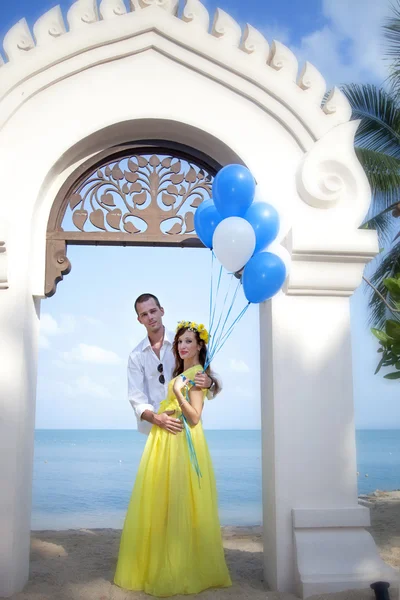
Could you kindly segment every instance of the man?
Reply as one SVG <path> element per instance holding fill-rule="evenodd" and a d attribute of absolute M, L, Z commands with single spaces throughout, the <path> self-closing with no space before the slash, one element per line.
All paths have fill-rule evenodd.
<path fill-rule="evenodd" d="M 184 428 L 180 419 L 172 417 L 173 411 L 157 414 L 161 401 L 167 397 L 168 384 L 171 379 L 175 363 L 172 346 L 175 335 L 164 327 L 162 320 L 164 312 L 157 297 L 151 294 L 142 294 L 135 300 L 135 307 L 138 321 L 146 327 L 147 335 L 129 355 L 128 364 L 128 398 L 135 412 L 139 431 L 147 435 L 153 425 L 160 427 L 175 435 Z M 214 381 L 206 374 L 198 373 L 195 378 L 195 383 L 198 387 L 210 389 Z"/>

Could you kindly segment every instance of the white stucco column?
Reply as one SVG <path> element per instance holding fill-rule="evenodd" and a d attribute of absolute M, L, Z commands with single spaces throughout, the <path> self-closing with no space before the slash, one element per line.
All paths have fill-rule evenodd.
<path fill-rule="evenodd" d="M 349 296 L 287 295 L 282 294 L 261 306 L 261 375 L 263 446 L 264 554 L 265 576 L 272 589 L 296 593 L 302 597 L 323 593 L 363 587 L 379 579 L 395 582 L 395 572 L 381 560 L 372 537 L 364 528 L 369 525 L 369 510 L 358 505 L 350 327 Z"/>
<path fill-rule="evenodd" d="M 28 580 L 29 566 L 32 473 L 34 435 L 36 381 L 37 351 L 37 341 L 40 300 L 35 301 L 27 292 L 23 277 L 18 281 L 18 265 L 14 264 L 16 270 L 10 269 L 10 288 L 4 275 L 0 284 L 0 465 L 0 597 L 6 597 L 21 590 Z"/>

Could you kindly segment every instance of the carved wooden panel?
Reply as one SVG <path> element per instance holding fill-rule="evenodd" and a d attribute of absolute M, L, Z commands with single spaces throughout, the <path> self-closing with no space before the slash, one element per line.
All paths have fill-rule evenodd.
<path fill-rule="evenodd" d="M 219 166 L 203 155 L 180 146 L 144 146 L 135 148 L 120 147 L 83 165 L 64 185 L 54 203 L 49 220 L 47 234 L 46 277 L 46 296 L 54 295 L 57 284 L 71 267 L 66 256 L 67 244 L 94 244 L 203 246 L 194 231 L 194 213 L 198 206 L 211 196 L 213 178 Z"/>
<path fill-rule="evenodd" d="M 155 236 L 161 242 L 166 240 L 160 236 L 194 235 L 194 212 L 204 199 L 211 197 L 211 175 L 198 166 L 175 157 L 152 154 L 147 156 L 136 155 L 109 163 L 99 168 L 70 194 L 68 200 L 69 205 L 64 218 L 63 229 L 69 216 L 75 230 L 86 232 L 90 231 L 127 233 L 134 237 L 144 233 L 146 237 Z"/>

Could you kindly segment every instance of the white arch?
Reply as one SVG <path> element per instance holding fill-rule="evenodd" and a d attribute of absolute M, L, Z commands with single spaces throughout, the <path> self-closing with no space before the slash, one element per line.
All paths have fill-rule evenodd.
<path fill-rule="evenodd" d="M 297 592 L 303 595 L 366 585 L 370 577 L 391 577 L 391 573 L 380 560 L 371 537 L 362 529 L 368 522 L 368 511 L 357 506 L 348 298 L 359 284 L 364 264 L 377 252 L 376 233 L 357 230 L 371 200 L 368 182 L 356 158 L 353 143 L 357 123 L 350 121 L 350 106 L 339 90 L 334 89 L 324 107 L 320 107 L 326 88 L 322 76 L 308 62 L 298 76 L 298 63 L 291 51 L 277 41 L 270 45 L 258 31 L 248 25 L 243 33 L 232 17 L 217 9 L 209 32 L 210 17 L 199 0 L 187 0 L 179 17 L 178 0 L 132 0 L 129 14 L 119 0 L 77 0 L 67 14 L 69 32 L 58 7 L 42 16 L 34 26 L 32 35 L 24 19 L 9 31 L 3 44 L 8 61 L 0 67 L 0 166 L 3 186 L 0 201 L 0 351 L 6 358 L 0 366 L 0 399 L 3 406 L 0 436 L 10 451 L 0 458 L 0 479 L 4 483 L 0 516 L 0 594 L 12 594 L 24 585 L 28 571 L 30 491 L 40 299 L 44 295 L 45 233 L 52 202 L 64 182 L 82 161 L 119 143 L 147 138 L 178 141 L 207 153 L 223 164 L 238 157 L 251 169 L 265 195 L 291 220 L 291 230 L 285 242 L 292 255 L 292 266 L 285 293 L 261 307 L 261 351 L 263 364 L 262 395 L 265 538 L 267 580 L 274 589 Z M 299 446 L 294 456 L 286 432 L 296 433 Z M 350 543 L 353 555 L 341 559 Z M 308 472 L 303 482 L 296 479 L 301 472 Z M 298 482 L 289 492 L 290 481 Z"/>

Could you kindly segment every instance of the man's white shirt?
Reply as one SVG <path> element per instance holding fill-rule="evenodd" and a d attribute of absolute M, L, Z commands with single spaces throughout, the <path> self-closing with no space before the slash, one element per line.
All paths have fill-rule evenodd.
<path fill-rule="evenodd" d="M 172 377 L 173 370 L 175 365 L 175 360 L 172 349 L 174 334 L 165 328 L 164 340 L 160 352 L 160 358 L 158 358 L 152 348 L 148 337 L 144 338 L 133 350 L 129 355 L 128 364 L 128 398 L 135 412 L 139 431 L 144 434 L 148 435 L 151 429 L 152 424 L 141 419 L 142 413 L 146 410 L 150 410 L 157 413 L 161 402 L 167 397 L 168 385 Z M 159 378 L 161 373 L 157 370 L 161 363 L 163 366 L 164 384 L 160 383 Z"/>

